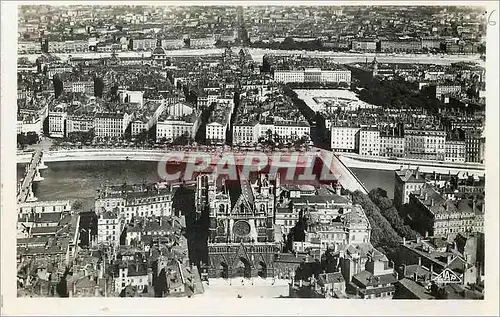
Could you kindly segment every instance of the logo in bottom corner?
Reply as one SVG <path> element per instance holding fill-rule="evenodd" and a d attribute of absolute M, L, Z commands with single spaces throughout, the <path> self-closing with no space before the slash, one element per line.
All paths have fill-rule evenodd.
<path fill-rule="evenodd" d="M 462 278 L 450 269 L 446 267 L 446 269 L 442 271 L 439 275 L 434 278 L 434 281 L 439 284 L 458 284 L 462 283 Z"/>

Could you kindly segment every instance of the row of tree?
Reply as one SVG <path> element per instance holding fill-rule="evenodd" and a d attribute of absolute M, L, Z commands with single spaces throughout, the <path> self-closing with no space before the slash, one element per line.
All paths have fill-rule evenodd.
<path fill-rule="evenodd" d="M 361 100 L 374 105 L 389 108 L 424 108 L 430 110 L 436 110 L 441 104 L 435 97 L 427 93 L 419 91 L 417 86 L 415 84 L 407 82 L 401 79 L 388 80 L 375 78 L 369 82 L 360 85 L 366 89 L 360 90 L 359 97 Z"/>
<path fill-rule="evenodd" d="M 23 148 L 27 145 L 30 145 L 35 144 L 39 142 L 39 137 L 37 133 L 33 132 L 28 132 L 27 134 L 23 133 L 17 134 L 17 145 Z"/>
<path fill-rule="evenodd" d="M 83 143 L 88 142 L 92 142 L 95 136 L 95 133 L 93 129 L 92 129 L 88 131 L 77 131 L 69 132 L 67 136 L 67 141 L 75 143 L 79 142 Z"/>
<path fill-rule="evenodd" d="M 405 223 L 403 219 L 398 212 L 398 210 L 394 207 L 393 202 L 391 199 L 387 197 L 387 192 L 381 188 L 377 188 L 370 191 L 369 196 L 372 201 L 379 207 L 381 214 L 385 217 L 392 227 L 398 234 L 400 236 L 410 240 L 414 240 L 420 235 Z"/>
<path fill-rule="evenodd" d="M 372 229 L 371 232 L 371 242 L 373 246 L 379 249 L 383 252 L 390 258 L 394 259 L 397 250 L 402 240 L 400 236 L 396 232 L 388 221 L 382 214 L 380 210 L 375 203 L 371 200 L 369 196 L 359 191 L 354 191 L 351 196 L 353 203 L 361 205 L 370 223 Z"/>

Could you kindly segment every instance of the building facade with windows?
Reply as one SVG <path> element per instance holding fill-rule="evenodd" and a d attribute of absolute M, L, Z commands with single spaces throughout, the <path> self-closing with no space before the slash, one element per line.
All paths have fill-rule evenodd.
<path fill-rule="evenodd" d="M 95 201 L 95 209 L 97 214 L 118 208 L 118 212 L 126 222 L 130 222 L 133 218 L 153 216 L 170 216 L 172 213 L 172 193 L 171 188 L 163 186 L 160 184 L 143 184 L 129 185 L 125 184 L 123 185 L 107 186 L 103 188 L 99 189 L 98 195 Z"/>
<path fill-rule="evenodd" d="M 380 154 L 380 131 L 375 129 L 362 129 L 358 132 L 359 144 L 359 155 L 377 156 L 381 155 Z"/>
<path fill-rule="evenodd" d="M 446 131 L 433 130 L 407 129 L 405 132 L 405 154 L 407 158 L 427 160 L 444 160 L 446 148 L 445 150 Z"/>
<path fill-rule="evenodd" d="M 124 113 L 97 113 L 94 118 L 95 136 L 98 137 L 110 137 L 121 138 L 129 125 L 132 119 L 132 114 Z"/>
<path fill-rule="evenodd" d="M 331 126 L 331 147 L 333 151 L 342 152 L 355 152 L 358 147 L 358 142 L 357 135 L 361 128 L 355 127 L 341 127 Z"/>
<path fill-rule="evenodd" d="M 405 204 L 409 203 L 409 197 L 411 193 L 422 188 L 426 183 L 426 182 L 423 176 L 419 171 L 418 168 L 414 170 L 412 169 L 405 169 L 401 168 L 401 169 L 395 171 L 395 179 L 394 198 L 394 202 L 397 207 L 400 207 Z"/>

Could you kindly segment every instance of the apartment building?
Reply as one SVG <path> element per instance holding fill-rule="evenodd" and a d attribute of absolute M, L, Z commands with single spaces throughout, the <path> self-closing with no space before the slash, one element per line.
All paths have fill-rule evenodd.
<path fill-rule="evenodd" d="M 405 139 L 401 129 L 395 130 L 397 129 L 391 129 L 387 131 L 381 131 L 380 136 L 380 156 L 389 157 L 404 157 L 405 153 Z"/>
<path fill-rule="evenodd" d="M 118 275 L 114 277 L 114 286 L 115 292 L 119 294 L 124 288 L 128 286 L 135 287 L 138 292 L 142 292 L 153 283 L 148 274 L 148 269 L 146 264 L 137 260 L 139 259 L 135 259 L 132 261 L 127 261 L 118 267 Z"/>
<path fill-rule="evenodd" d="M 158 40 L 154 38 L 140 38 L 135 39 L 132 39 L 132 50 L 136 51 L 140 50 L 145 51 L 152 51 L 157 45 Z"/>
<path fill-rule="evenodd" d="M 333 151 L 342 152 L 355 152 L 358 148 L 358 141 L 357 137 L 360 130 L 360 128 L 356 127 L 351 127 L 331 126 L 331 147 Z"/>
<path fill-rule="evenodd" d="M 60 108 L 58 109 L 54 109 L 54 111 L 49 111 L 49 136 L 52 137 L 56 137 L 60 138 L 65 137 L 66 133 L 66 123 L 67 113 L 61 109 Z"/>
<path fill-rule="evenodd" d="M 206 125 L 206 139 L 216 143 L 217 144 L 223 144 L 226 140 L 227 125 L 224 125 L 218 122 L 211 122 Z"/>
<path fill-rule="evenodd" d="M 182 120 L 177 120 L 173 119 L 171 120 L 166 120 L 157 122 L 156 131 L 156 136 L 157 140 L 164 138 L 168 140 L 172 140 L 182 135 L 186 135 L 186 136 L 194 138 L 196 134 L 195 126 L 193 122 L 189 122 Z"/>
<path fill-rule="evenodd" d="M 484 225 L 484 210 L 484 202 L 480 202 L 475 199 L 459 199 L 446 197 L 440 194 L 435 188 L 427 184 L 418 190 L 414 191 L 409 195 L 409 205 L 412 228 L 424 235 L 435 236 L 447 236 L 452 234 L 469 232 L 475 230 L 482 232 Z"/>
<path fill-rule="evenodd" d="M 354 39 L 352 42 L 352 49 L 358 51 L 376 52 L 377 43 L 376 40 L 362 39 Z"/>
<path fill-rule="evenodd" d="M 426 180 L 420 172 L 418 168 L 414 170 L 410 169 L 405 169 L 401 168 L 395 171 L 394 203 L 398 208 L 405 204 L 409 203 L 409 197 L 410 193 L 414 191 L 419 190 L 426 184 Z"/>
<path fill-rule="evenodd" d="M 358 132 L 359 136 L 359 155 L 380 156 L 380 131 L 375 129 L 362 129 Z"/>
<path fill-rule="evenodd" d="M 95 136 L 98 137 L 113 137 L 118 138 L 122 137 L 125 131 L 130 123 L 132 119 L 132 114 L 124 113 L 97 113 L 94 118 Z"/>
<path fill-rule="evenodd" d="M 444 160 L 445 150 L 446 132 L 438 130 L 429 130 L 407 129 L 405 132 L 405 153 L 407 158 L 427 160 Z"/>
<path fill-rule="evenodd" d="M 241 123 L 243 124 L 235 124 L 233 127 L 233 144 L 237 145 L 252 144 L 258 142 L 258 137 L 256 129 L 256 123 L 251 123 L 245 124 Z"/>
<path fill-rule="evenodd" d="M 396 40 L 382 40 L 380 41 L 381 51 L 384 52 L 412 52 L 421 50 L 422 46 L 421 41 L 417 39 L 400 39 Z"/>
<path fill-rule="evenodd" d="M 66 125 L 67 129 L 66 132 L 68 134 L 72 132 L 87 132 L 92 129 L 94 128 L 94 117 L 90 115 L 68 115 L 66 119 Z"/>
<path fill-rule="evenodd" d="M 123 218 L 119 211 L 119 207 L 114 208 L 109 210 L 106 210 L 99 214 L 98 222 L 97 227 L 97 244 L 105 244 L 113 246 L 117 246 L 120 245 L 120 238 L 123 228 Z"/>
<path fill-rule="evenodd" d="M 299 139 L 310 136 L 310 127 L 307 122 L 303 121 L 304 122 L 278 122 L 274 124 L 274 132 L 279 138 L 281 140 L 285 142 L 292 142 Z"/>
<path fill-rule="evenodd" d="M 172 213 L 172 192 L 169 187 L 165 187 L 160 184 L 145 184 L 125 185 L 112 185 L 99 189 L 98 195 L 95 201 L 95 211 L 99 214 L 107 210 L 113 210 L 117 207 L 120 214 L 126 222 L 130 222 L 134 217 L 161 216 L 170 216 Z"/>
<path fill-rule="evenodd" d="M 466 145 L 465 140 L 446 140 L 445 143 L 445 155 L 444 160 L 448 162 L 452 162 L 465 163 L 466 159 Z"/>

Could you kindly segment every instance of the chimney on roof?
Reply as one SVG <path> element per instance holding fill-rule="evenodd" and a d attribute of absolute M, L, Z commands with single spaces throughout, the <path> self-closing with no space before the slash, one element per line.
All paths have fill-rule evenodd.
<path fill-rule="evenodd" d="M 415 283 L 416 282 L 418 282 L 418 276 L 417 271 L 413 273 L 415 274 L 413 275 Z"/>
<path fill-rule="evenodd" d="M 447 264 L 450 264 L 452 260 L 452 255 L 450 252 L 447 257 Z"/>
<path fill-rule="evenodd" d="M 418 257 L 418 265 L 421 266 L 421 257 Z"/>

